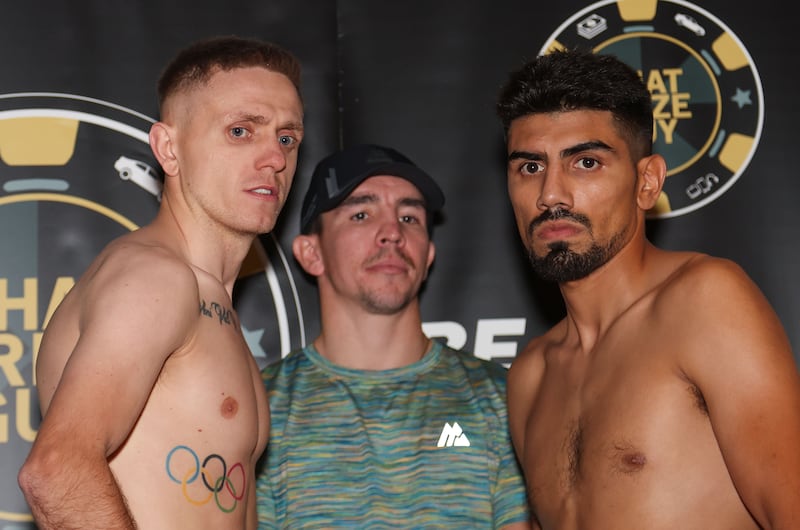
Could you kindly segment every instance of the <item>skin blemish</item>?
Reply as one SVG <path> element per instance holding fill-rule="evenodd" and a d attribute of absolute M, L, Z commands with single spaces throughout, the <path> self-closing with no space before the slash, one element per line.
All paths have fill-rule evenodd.
<path fill-rule="evenodd" d="M 234 397 L 228 396 L 223 401 L 220 408 L 220 413 L 224 418 L 229 419 L 235 417 L 238 411 L 238 403 Z"/>

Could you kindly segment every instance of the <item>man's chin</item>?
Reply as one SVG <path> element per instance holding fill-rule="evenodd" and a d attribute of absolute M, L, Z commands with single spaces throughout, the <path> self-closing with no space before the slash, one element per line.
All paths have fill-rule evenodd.
<path fill-rule="evenodd" d="M 361 298 L 364 305 L 371 313 L 381 315 L 390 315 L 399 313 L 409 306 L 414 297 L 407 294 L 401 295 L 384 295 L 378 296 L 366 296 Z"/>

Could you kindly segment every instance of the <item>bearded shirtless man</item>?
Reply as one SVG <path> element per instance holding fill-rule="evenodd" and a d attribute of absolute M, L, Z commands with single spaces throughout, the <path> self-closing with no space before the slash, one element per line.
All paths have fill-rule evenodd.
<path fill-rule="evenodd" d="M 726 260 L 690 252 L 668 252 L 655 247 L 645 239 L 645 214 L 658 200 L 666 173 L 664 158 L 652 153 L 652 108 L 649 94 L 637 73 L 613 57 L 565 50 L 537 58 L 512 74 L 499 99 L 498 110 L 507 134 L 507 185 L 518 228 L 534 268 L 541 277 L 558 283 L 566 305 L 566 317 L 542 336 L 532 340 L 511 366 L 508 387 L 509 412 L 513 443 L 524 470 L 529 499 L 541 529 L 632 530 L 800 529 L 800 379 L 785 332 L 764 296 L 740 267 Z"/>
<path fill-rule="evenodd" d="M 302 107 L 299 95 L 299 66 L 293 56 L 272 44 L 226 36 L 197 43 L 182 51 L 167 67 L 158 83 L 161 119 L 150 131 L 150 145 L 165 174 L 162 202 L 154 222 L 110 243 L 66 296 L 46 328 L 38 357 L 37 377 L 43 417 L 38 436 L 18 478 L 39 529 L 251 529 L 256 527 L 254 465 L 267 444 L 269 424 L 268 404 L 256 363 L 247 347 L 230 296 L 242 263 L 257 235 L 272 230 L 291 187 L 302 133 Z"/>

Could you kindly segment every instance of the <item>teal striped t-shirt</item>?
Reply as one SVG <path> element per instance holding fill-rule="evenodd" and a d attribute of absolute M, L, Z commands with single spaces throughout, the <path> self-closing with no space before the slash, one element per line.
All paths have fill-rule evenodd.
<path fill-rule="evenodd" d="M 422 360 L 406 367 L 384 371 L 358 371 L 335 366 L 309 346 L 264 369 L 262 375 L 269 394 L 271 414 L 270 439 L 257 482 L 259 528 L 302 529 L 325 528 L 415 529 L 434 528 L 491 529 L 529 518 L 523 481 L 510 441 L 506 404 L 506 368 L 436 342 Z"/>

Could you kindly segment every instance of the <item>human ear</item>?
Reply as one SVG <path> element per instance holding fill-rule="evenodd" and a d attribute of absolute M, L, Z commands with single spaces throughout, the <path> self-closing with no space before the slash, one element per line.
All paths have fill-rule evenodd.
<path fill-rule="evenodd" d="M 429 242 L 429 247 L 426 267 L 425 274 L 423 279 L 426 280 L 431 266 L 435 258 L 435 246 L 433 242 Z"/>
<path fill-rule="evenodd" d="M 169 126 L 162 122 L 156 122 L 151 127 L 149 134 L 149 142 L 153 153 L 164 171 L 166 176 L 178 175 L 179 165 L 174 151 L 173 134 Z"/>
<path fill-rule="evenodd" d="M 666 175 L 666 163 L 664 159 L 661 155 L 655 154 L 642 158 L 637 164 L 638 181 L 637 198 L 637 204 L 643 210 L 649 210 L 654 207 L 659 200 Z"/>
<path fill-rule="evenodd" d="M 316 277 L 320 276 L 324 271 L 324 264 L 318 247 L 319 239 L 317 235 L 308 235 L 300 234 L 293 239 L 292 247 L 293 253 L 296 259 L 303 269 L 309 274 Z"/>

